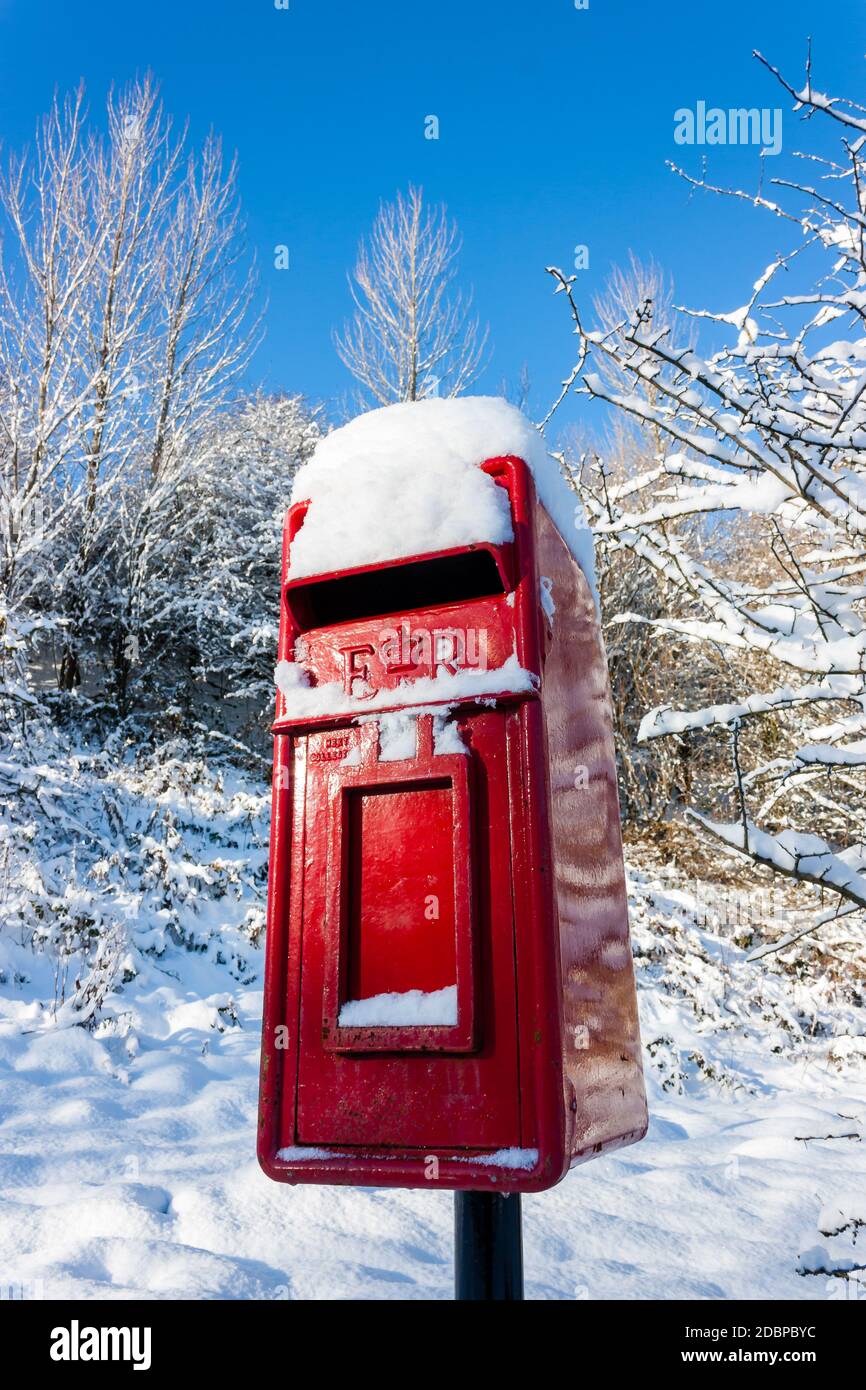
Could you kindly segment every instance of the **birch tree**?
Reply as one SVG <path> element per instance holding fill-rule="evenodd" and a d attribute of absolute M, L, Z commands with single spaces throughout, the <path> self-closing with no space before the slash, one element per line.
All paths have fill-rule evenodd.
<path fill-rule="evenodd" d="M 84 303 L 100 250 L 100 230 L 87 237 L 83 90 L 62 101 L 56 98 L 37 131 L 32 157 L 11 157 L 0 181 L 0 199 L 6 234 L 0 266 L 0 500 L 2 507 L 0 598 L 4 656 L 21 676 L 22 633 L 53 628 L 53 617 L 33 598 L 44 577 L 43 555 L 49 543 L 58 543 L 76 494 L 80 419 L 87 408 L 88 390 L 77 370 L 84 351 Z"/>
<path fill-rule="evenodd" d="M 620 621 L 644 623 L 660 636 L 751 658 L 762 677 L 743 697 L 722 688 L 710 704 L 668 703 L 645 712 L 639 735 L 644 740 L 680 737 L 713 728 L 727 739 L 731 760 L 730 818 L 721 821 L 701 805 L 690 808 L 692 823 L 740 854 L 796 881 L 819 885 L 828 904 L 810 928 L 866 908 L 866 391 L 866 161 L 866 108 L 815 89 L 808 67 L 804 84 L 796 88 L 761 58 L 792 99 L 794 111 L 832 127 L 840 139 L 836 156 L 807 150 L 795 176 L 774 178 L 768 192 L 726 191 L 678 170 L 696 189 L 728 194 L 772 218 L 789 243 L 757 276 L 743 303 L 732 310 L 682 310 L 674 327 L 657 327 L 648 301 L 612 328 L 587 325 L 575 299 L 574 278 L 550 268 L 568 302 L 579 341 L 579 357 L 563 391 L 576 387 L 658 434 L 662 447 L 634 478 L 583 492 L 598 536 L 631 552 L 668 583 L 687 611 L 682 616 L 621 613 Z M 714 525 L 722 516 L 737 518 L 743 550 L 735 574 L 715 564 L 697 533 L 678 529 L 686 517 Z M 703 353 L 689 343 L 694 324 L 711 328 L 718 345 Z"/>
<path fill-rule="evenodd" d="M 334 339 L 340 359 L 374 402 L 380 405 L 438 395 L 455 396 L 466 390 L 482 369 L 487 335 L 471 312 L 471 300 L 454 289 L 460 245 L 456 224 L 450 220 L 444 207 L 425 208 L 422 190 L 411 186 L 406 194 L 398 193 L 395 202 L 381 205 L 369 240 L 361 240 L 357 262 L 349 281 L 354 310 L 352 319 Z"/>
<path fill-rule="evenodd" d="M 218 140 L 210 136 L 199 153 L 189 150 L 186 129 L 175 130 L 149 77 L 109 96 L 105 131 L 90 130 L 82 91 L 53 105 L 31 155 L 12 158 L 0 184 L 8 234 L 0 268 L 0 463 L 6 515 L 21 515 L 38 500 L 43 518 L 37 546 L 7 524 L 0 576 L 9 632 L 15 611 L 39 612 L 41 626 L 62 635 L 58 677 L 61 688 L 72 689 L 80 679 L 83 648 L 97 646 L 108 660 L 119 704 L 125 703 L 152 522 L 221 411 L 231 399 L 255 337 L 250 313 L 253 279 L 244 244 L 233 164 L 225 165 Z"/>
<path fill-rule="evenodd" d="M 80 674 L 79 649 L 83 632 L 94 638 L 104 626 L 103 615 L 117 610 L 109 595 L 115 586 L 118 555 L 116 524 L 122 487 L 135 486 L 143 440 L 148 436 L 153 405 L 147 386 L 159 337 L 157 306 L 162 248 L 181 164 L 182 141 L 174 141 L 150 76 L 108 97 L 106 139 L 90 137 L 85 167 L 85 228 L 89 229 L 96 253 L 81 307 L 83 353 L 77 366 L 87 407 L 80 414 L 81 502 L 74 512 L 76 531 L 73 560 L 62 575 L 67 629 L 60 669 L 60 688 L 70 688 Z"/>
<path fill-rule="evenodd" d="M 151 407 L 139 457 L 140 469 L 136 488 L 125 495 L 119 531 L 121 538 L 119 586 L 122 596 L 111 639 L 116 691 L 121 709 L 126 705 L 128 680 L 140 646 L 140 625 L 147 602 L 147 577 L 153 552 L 160 546 L 159 522 L 201 449 L 206 449 L 216 421 L 237 392 L 237 381 L 248 361 L 258 333 L 258 320 L 250 316 L 255 270 L 245 263 L 245 245 L 236 185 L 236 164 L 225 170 L 219 141 L 211 136 L 198 157 L 188 156 L 180 184 L 172 190 L 170 208 L 158 258 L 146 397 Z"/>

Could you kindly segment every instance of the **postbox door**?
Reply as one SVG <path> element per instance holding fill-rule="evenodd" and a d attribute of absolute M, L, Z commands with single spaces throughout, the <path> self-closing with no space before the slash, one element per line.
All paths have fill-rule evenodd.
<path fill-rule="evenodd" d="M 507 715 L 487 711 L 462 721 L 466 753 L 436 753 L 430 716 L 418 716 L 415 756 L 381 760 L 376 721 L 334 733 L 309 734 L 306 741 L 305 870 L 296 1125 L 300 1144 L 502 1148 L 520 1145 L 512 892 L 510 871 Z"/>
<path fill-rule="evenodd" d="M 321 811 L 327 822 L 325 957 L 322 1039 L 324 1048 L 344 1052 L 473 1052 L 476 1040 L 473 941 L 474 873 L 472 761 L 466 754 L 436 754 L 430 714 L 409 721 L 408 738 L 416 744 L 414 756 L 381 760 L 377 724 L 368 724 L 351 748 L 356 756 L 328 774 Z"/>

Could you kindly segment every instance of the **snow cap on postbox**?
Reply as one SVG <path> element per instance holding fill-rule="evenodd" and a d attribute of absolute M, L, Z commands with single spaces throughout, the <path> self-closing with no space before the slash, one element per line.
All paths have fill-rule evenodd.
<path fill-rule="evenodd" d="M 476 543 L 502 544 L 513 538 L 507 493 L 478 466 L 487 459 L 509 455 L 521 457 L 531 470 L 540 499 L 586 575 L 595 595 L 592 543 L 581 502 L 548 453 L 540 432 L 518 409 L 500 397 L 465 397 L 400 403 L 365 413 L 325 437 L 295 477 L 291 501 L 309 501 L 305 522 L 291 544 L 290 580 L 381 563 Z"/>

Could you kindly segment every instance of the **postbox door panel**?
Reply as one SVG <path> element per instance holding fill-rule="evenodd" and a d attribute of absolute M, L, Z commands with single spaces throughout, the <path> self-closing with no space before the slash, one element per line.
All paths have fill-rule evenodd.
<path fill-rule="evenodd" d="M 352 748 L 358 757 L 330 773 L 318 796 L 319 813 L 327 822 L 325 961 L 322 1038 L 324 1048 L 347 1052 L 471 1051 L 475 1048 L 473 819 L 470 786 L 471 759 L 465 754 L 439 756 L 434 751 L 431 716 L 425 715 L 409 723 L 409 741 L 418 736 L 415 757 L 380 760 L 376 724 L 366 726 Z"/>
<path fill-rule="evenodd" d="M 344 730 L 335 746 L 342 754 L 338 765 L 327 753 L 325 734 L 308 734 L 300 1029 L 296 1127 L 299 1144 L 450 1147 L 503 1148 L 519 1145 L 519 1100 L 507 769 L 507 718 L 485 711 L 460 723 L 467 753 L 436 753 L 429 716 L 419 716 L 415 757 L 380 760 L 376 721 Z"/>

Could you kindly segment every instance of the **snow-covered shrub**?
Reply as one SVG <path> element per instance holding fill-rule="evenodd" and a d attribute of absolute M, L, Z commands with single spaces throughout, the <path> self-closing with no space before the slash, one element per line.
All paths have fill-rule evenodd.
<path fill-rule="evenodd" d="M 274 663 L 278 631 L 282 524 L 296 470 L 310 455 L 321 433 L 316 415 L 299 397 L 258 395 L 216 423 L 183 473 L 154 523 L 155 543 L 142 573 L 138 628 L 130 680 L 161 708 L 173 701 L 189 715 L 210 718 L 221 729 L 247 721 L 261 723 L 272 714 Z"/>
<path fill-rule="evenodd" d="M 228 984 L 249 978 L 249 960 L 260 943 L 266 883 L 268 793 L 264 758 L 258 776 L 240 774 L 231 760 L 202 759 L 194 741 L 181 737 L 165 743 L 129 747 L 120 735 L 98 744 L 84 740 L 75 728 L 58 729 L 48 717 L 30 723 L 24 736 L 8 736 L 0 754 L 0 982 L 14 998 L 37 979 L 30 1026 L 97 1026 L 109 996 L 120 1009 L 124 987 L 143 969 L 176 950 L 205 956 L 225 970 Z"/>

